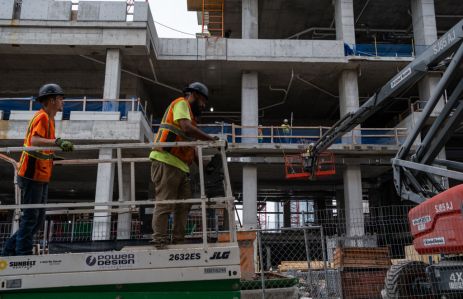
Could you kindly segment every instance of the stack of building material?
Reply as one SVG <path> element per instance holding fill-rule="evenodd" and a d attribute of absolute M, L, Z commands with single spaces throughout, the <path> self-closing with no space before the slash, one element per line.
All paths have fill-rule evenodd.
<path fill-rule="evenodd" d="M 384 286 L 384 281 L 386 273 L 391 264 L 388 247 L 368 248 L 347 247 L 343 248 L 338 247 L 335 251 L 334 260 L 334 267 L 341 271 L 341 281 L 343 293 L 343 298 L 348 299 L 368 299 L 381 298 L 381 291 Z"/>
<path fill-rule="evenodd" d="M 310 261 L 310 269 L 309 267 L 309 263 L 306 261 L 282 261 L 278 267 L 279 272 L 286 272 L 290 270 L 302 271 L 315 270 L 320 270 L 325 269 L 325 262 L 321 261 Z M 326 268 L 332 268 L 332 263 L 328 262 L 326 262 Z"/>

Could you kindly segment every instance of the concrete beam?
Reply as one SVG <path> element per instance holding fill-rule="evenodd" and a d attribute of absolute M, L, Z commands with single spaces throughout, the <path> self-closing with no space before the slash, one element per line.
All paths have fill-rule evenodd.
<path fill-rule="evenodd" d="M 159 47 L 158 60 L 215 60 L 238 61 L 252 61 L 299 62 L 346 62 L 343 45 L 343 41 L 299 40 L 261 40 L 221 39 L 217 40 L 209 39 L 172 39 L 164 38 L 159 40 Z"/>
<path fill-rule="evenodd" d="M 20 25 L 11 26 L 11 21 L 4 20 L 0 20 L 0 44 L 4 44 L 9 45 L 13 44 L 18 45 L 36 45 L 51 46 L 62 45 L 67 46 L 71 45 L 78 46 L 99 46 L 114 47 L 137 46 L 142 46 L 146 47 L 148 43 L 148 37 L 146 27 L 146 23 L 140 22 L 135 23 L 93 22 L 80 23 L 65 21 L 21 21 Z"/>
<path fill-rule="evenodd" d="M 92 121 L 88 120 L 84 121 L 56 121 L 56 135 L 64 139 L 94 141 L 143 141 L 152 140 L 152 132 L 146 120 L 140 115 L 137 120 L 125 121 Z M 27 120 L 4 120 L 0 121 L 0 140 L 24 140 L 24 133 L 27 129 L 29 119 Z M 137 114 L 142 112 L 133 112 Z"/>
<path fill-rule="evenodd" d="M 258 0 L 242 0 L 242 39 L 258 39 Z"/>
<path fill-rule="evenodd" d="M 336 35 L 336 39 L 344 42 L 351 46 L 356 43 L 355 38 L 355 25 L 353 4 L 353 0 L 334 0 L 335 10 L 335 17 Z"/>

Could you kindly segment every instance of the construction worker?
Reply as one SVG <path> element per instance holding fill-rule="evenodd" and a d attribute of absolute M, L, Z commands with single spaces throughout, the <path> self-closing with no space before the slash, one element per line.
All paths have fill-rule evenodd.
<path fill-rule="evenodd" d="M 258 143 L 263 143 L 264 138 L 263 135 L 263 129 L 262 125 L 258 125 Z"/>
<path fill-rule="evenodd" d="M 59 138 L 55 138 L 55 123 L 54 118 L 57 113 L 63 111 L 63 107 L 64 91 L 58 84 L 45 84 L 40 88 L 38 97 L 35 99 L 42 104 L 42 108 L 35 114 L 29 123 L 24 142 L 24 147 L 37 146 L 43 146 L 47 147 L 58 146 L 64 151 L 73 151 L 73 144 L 69 141 Z M 49 150 L 41 151 L 23 151 L 20 160 L 18 169 L 17 182 L 21 191 L 21 200 L 22 204 L 46 204 L 48 195 L 48 184 L 51 177 L 53 165 L 54 152 Z M 20 219 L 19 229 L 6 242 L 2 254 L 4 256 L 27 255 L 31 255 L 33 250 L 33 239 L 35 234 L 43 225 L 45 218 L 45 209 L 41 208 L 32 208 L 30 209 L 23 209 L 23 213 Z"/>
<path fill-rule="evenodd" d="M 282 138 L 280 138 L 282 143 L 290 143 L 290 141 L 288 137 L 286 136 L 290 136 L 290 126 L 288 122 L 288 119 L 284 119 L 283 122 L 280 127 L 281 127 L 281 132 L 282 136 L 285 136 Z"/>
<path fill-rule="evenodd" d="M 208 88 L 200 82 L 194 82 L 184 89 L 184 96 L 176 99 L 169 105 L 162 119 L 159 130 L 155 138 L 155 143 L 164 142 L 172 142 L 202 140 L 210 141 L 219 139 L 205 133 L 196 127 L 196 121 L 205 107 L 208 99 Z M 173 147 L 171 148 L 161 148 L 153 150 L 149 156 L 152 161 L 151 172 L 151 178 L 155 188 L 155 201 L 160 202 L 164 200 L 183 199 L 191 198 L 191 188 L 189 176 L 189 165 L 195 160 L 195 149 L 191 147 Z M 186 223 L 191 204 L 156 204 L 154 209 L 152 222 L 153 234 L 152 242 L 157 249 L 163 249 L 168 243 L 177 244 L 183 243 Z M 168 218 L 171 213 L 174 213 L 172 241 L 168 241 Z"/>

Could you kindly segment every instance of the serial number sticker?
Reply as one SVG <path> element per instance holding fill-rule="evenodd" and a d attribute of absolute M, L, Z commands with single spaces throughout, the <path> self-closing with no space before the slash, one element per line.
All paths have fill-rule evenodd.
<path fill-rule="evenodd" d="M 226 273 L 226 271 L 227 271 L 225 267 L 215 267 L 213 268 L 205 268 L 204 271 L 205 274 L 215 274 Z"/>
<path fill-rule="evenodd" d="M 199 253 L 187 253 L 183 254 L 170 254 L 169 257 L 169 261 L 175 261 L 192 260 L 197 260 L 201 259 L 201 254 Z"/>

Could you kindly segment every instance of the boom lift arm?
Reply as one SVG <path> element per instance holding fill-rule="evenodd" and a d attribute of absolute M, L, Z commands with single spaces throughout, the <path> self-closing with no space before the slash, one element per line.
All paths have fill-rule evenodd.
<path fill-rule="evenodd" d="M 451 61 L 435 89 L 413 131 L 409 133 L 406 140 L 393 160 L 394 178 L 395 187 L 402 198 L 417 202 L 421 202 L 445 189 L 444 185 L 435 179 L 435 174 L 453 178 L 463 180 L 463 163 L 435 160 L 440 151 L 461 122 L 463 114 L 463 104 L 460 97 L 463 92 L 463 78 L 454 88 L 445 107 L 426 135 L 420 147 L 412 158 L 413 162 L 405 161 L 409 157 L 411 147 L 424 126 L 431 113 L 449 85 L 454 81 L 463 60 L 463 20 L 462 20 L 428 48 L 382 87 L 355 112 L 347 114 L 337 122 L 313 145 L 309 146 L 308 153 L 308 166 L 315 172 L 319 155 L 340 138 L 380 110 L 393 102 L 396 97 L 413 86 L 428 73 L 440 67 L 446 58 L 451 57 Z M 453 171 L 431 166 L 434 163 L 454 168 L 460 171 Z"/>

